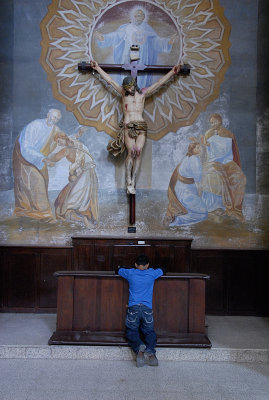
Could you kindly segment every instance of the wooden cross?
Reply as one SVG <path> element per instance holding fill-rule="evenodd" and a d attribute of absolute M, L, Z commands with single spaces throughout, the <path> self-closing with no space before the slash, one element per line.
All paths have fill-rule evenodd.
<path fill-rule="evenodd" d="M 130 71 L 132 78 L 137 79 L 138 71 L 145 72 L 153 72 L 157 73 L 162 72 L 166 73 L 170 71 L 174 66 L 160 65 L 149 65 L 139 64 L 137 60 L 133 60 L 128 64 L 98 64 L 102 69 L 106 71 L 119 72 L 123 70 Z M 135 194 L 129 194 L 129 221 L 130 225 L 135 225 Z M 85 74 L 91 72 L 93 69 L 90 63 L 85 63 L 87 62 L 83 61 L 78 64 L 78 71 Z M 186 76 L 190 74 L 190 70 L 191 68 L 189 64 L 183 64 L 177 74 L 180 75 Z"/>
<path fill-rule="evenodd" d="M 118 72 L 124 70 L 130 71 L 133 78 L 137 78 L 137 71 L 150 72 L 169 72 L 174 66 L 160 65 L 146 65 L 140 64 L 139 65 L 137 61 L 133 61 L 128 64 L 98 64 L 102 69 L 106 71 Z M 83 61 L 78 64 L 78 71 L 84 73 L 90 73 L 93 69 L 89 63 Z M 183 64 L 179 70 L 178 74 L 185 76 L 189 75 L 191 68 L 189 64 Z"/>

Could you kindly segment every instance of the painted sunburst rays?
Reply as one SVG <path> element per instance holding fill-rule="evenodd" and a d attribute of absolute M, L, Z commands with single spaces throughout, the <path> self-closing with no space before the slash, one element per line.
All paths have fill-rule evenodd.
<path fill-rule="evenodd" d="M 146 104 L 144 114 L 148 127 L 149 138 L 157 140 L 169 132 L 176 132 L 180 127 L 191 125 L 202 111 L 219 95 L 220 86 L 224 79 L 224 75 L 230 64 L 229 47 L 230 24 L 224 16 L 223 9 L 217 0 L 191 1 L 187 0 L 116 1 L 101 0 L 53 0 L 47 14 L 41 22 L 42 42 L 41 63 L 45 70 L 52 85 L 54 97 L 64 103 L 69 111 L 73 112 L 81 125 L 95 126 L 97 130 L 103 130 L 115 138 L 118 128 L 118 123 L 122 118 L 121 102 L 118 95 L 95 75 L 88 74 L 84 75 L 78 72 L 77 66 L 80 61 L 95 57 L 100 62 L 106 59 L 112 64 L 115 56 L 115 46 L 124 45 L 118 41 L 107 47 L 103 46 L 99 36 L 95 34 L 96 30 L 104 37 L 115 38 L 126 25 L 131 25 L 128 19 L 130 12 L 136 5 L 146 11 L 148 27 L 141 25 L 145 39 L 150 29 L 154 37 L 157 51 L 162 48 L 161 43 L 174 37 L 166 47 L 169 50 L 158 53 L 157 62 L 169 65 L 179 62 L 188 62 L 191 66 L 191 73 L 187 78 L 178 77 L 149 99 Z"/>

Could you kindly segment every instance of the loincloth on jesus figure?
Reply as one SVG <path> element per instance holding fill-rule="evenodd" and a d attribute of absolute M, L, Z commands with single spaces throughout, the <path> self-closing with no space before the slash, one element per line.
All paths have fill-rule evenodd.
<path fill-rule="evenodd" d="M 126 128 L 128 136 L 132 139 L 136 139 L 139 135 L 141 135 L 147 136 L 147 123 L 144 121 L 132 121 L 127 124 L 125 124 L 122 120 L 119 125 L 119 132 L 116 139 L 114 140 L 109 141 L 108 145 L 107 146 L 107 150 L 115 157 L 119 156 L 119 155 L 123 154 L 126 149 L 124 138 L 125 130 Z"/>

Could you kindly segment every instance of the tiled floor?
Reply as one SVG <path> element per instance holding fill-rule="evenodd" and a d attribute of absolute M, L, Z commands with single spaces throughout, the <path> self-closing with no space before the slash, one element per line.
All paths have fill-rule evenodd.
<path fill-rule="evenodd" d="M 56 316 L 49 314 L 0 314 L 0 400 L 154 400 L 269 400 L 269 362 L 269 329 L 269 318 L 243 317 L 223 317 L 207 316 L 208 335 L 212 343 L 212 349 L 157 349 L 159 367 L 150 367 L 136 368 L 129 348 L 85 346 L 48 346 L 47 342 L 55 328 Z"/>

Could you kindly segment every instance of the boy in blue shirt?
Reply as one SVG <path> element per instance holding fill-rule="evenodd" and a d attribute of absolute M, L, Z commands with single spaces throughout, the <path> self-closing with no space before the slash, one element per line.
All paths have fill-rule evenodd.
<path fill-rule="evenodd" d="M 118 274 L 129 281 L 129 298 L 127 314 L 125 322 L 126 328 L 126 336 L 128 343 L 136 354 L 136 363 L 137 367 L 141 367 L 145 365 L 145 360 L 144 353 L 147 353 L 148 363 L 151 366 L 158 366 L 158 360 L 155 354 L 156 338 L 156 334 L 154 330 L 154 323 L 152 307 L 152 303 L 153 289 L 155 280 L 164 274 L 163 270 L 160 268 L 157 269 L 149 268 L 149 260 L 144 254 L 137 257 L 135 264 L 135 268 L 130 268 L 119 267 Z M 143 335 L 144 343 L 140 336 L 140 329 Z"/>

